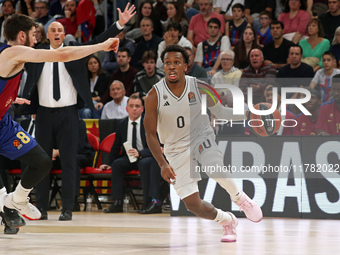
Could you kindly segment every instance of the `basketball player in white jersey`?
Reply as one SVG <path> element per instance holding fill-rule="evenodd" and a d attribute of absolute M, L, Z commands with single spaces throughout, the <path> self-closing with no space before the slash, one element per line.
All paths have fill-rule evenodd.
<path fill-rule="evenodd" d="M 205 83 L 185 75 L 189 57 L 185 49 L 177 45 L 171 45 L 166 48 L 161 56 L 164 65 L 163 69 L 166 77 L 153 86 L 146 98 L 145 105 L 146 112 L 144 122 L 148 145 L 160 167 L 162 177 L 171 184 L 173 184 L 176 191 L 188 209 L 197 216 L 219 222 L 223 227 L 223 233 L 222 242 L 235 242 L 237 238 L 236 231 L 238 220 L 231 212 L 224 212 L 199 197 L 197 181 L 201 178 L 191 175 L 190 169 L 199 163 L 203 166 L 223 166 L 223 157 L 216 144 L 214 133 L 207 115 L 201 115 L 201 96 Z M 255 222 L 262 221 L 262 209 L 244 193 L 237 188 L 236 184 L 229 173 L 222 173 L 217 176 L 209 175 L 216 181 L 230 194 L 231 198 L 245 213 L 248 219 Z M 223 107 L 219 102 L 215 104 L 212 98 L 207 97 L 208 108 L 217 118 L 238 120 L 245 119 L 245 116 L 232 116 L 232 108 Z M 157 130 L 161 142 L 164 146 L 164 153 L 169 163 L 164 159 L 157 136 Z"/>

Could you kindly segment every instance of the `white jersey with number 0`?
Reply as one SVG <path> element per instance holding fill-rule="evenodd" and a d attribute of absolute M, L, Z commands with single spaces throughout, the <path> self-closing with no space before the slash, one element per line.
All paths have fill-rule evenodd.
<path fill-rule="evenodd" d="M 163 79 L 154 85 L 158 96 L 158 133 L 161 143 L 164 144 L 165 155 L 172 155 L 181 153 L 188 149 L 190 145 L 194 143 L 197 138 L 208 132 L 214 133 L 210 125 L 209 116 L 201 114 L 201 105 L 202 105 L 200 93 L 197 84 L 196 78 L 189 76 L 185 76 L 186 82 L 184 91 L 180 97 L 175 96 L 171 91 L 167 85 L 165 79 Z"/>

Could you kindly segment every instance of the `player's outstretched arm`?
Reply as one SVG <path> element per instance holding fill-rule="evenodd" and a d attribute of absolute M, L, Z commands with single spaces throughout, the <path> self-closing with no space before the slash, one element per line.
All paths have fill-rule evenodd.
<path fill-rule="evenodd" d="M 67 62 L 79 59 L 87 56 L 101 50 L 108 51 L 114 50 L 116 52 L 118 51 L 119 43 L 119 39 L 115 38 L 110 38 L 104 42 L 89 46 L 83 46 L 71 47 L 73 46 L 63 47 L 55 50 L 35 49 L 24 46 L 17 45 L 7 49 L 0 54 L 0 62 L 7 60 L 7 63 L 9 59 L 12 65 L 15 65 L 28 62 L 38 63 L 43 62 Z"/>
<path fill-rule="evenodd" d="M 156 91 L 153 87 L 146 96 L 145 103 L 145 111 L 144 124 L 148 146 L 154 157 L 158 163 L 161 169 L 161 174 L 164 180 L 172 184 L 175 179 L 175 172 L 165 159 L 162 153 L 160 144 L 157 135 L 157 121 L 158 117 L 157 114 L 157 110 L 158 100 Z"/>

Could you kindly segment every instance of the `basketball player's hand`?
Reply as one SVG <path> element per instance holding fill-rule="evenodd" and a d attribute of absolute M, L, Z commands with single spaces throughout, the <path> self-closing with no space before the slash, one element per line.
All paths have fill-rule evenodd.
<path fill-rule="evenodd" d="M 104 164 L 99 167 L 99 168 L 101 171 L 106 170 L 112 169 L 111 168 L 111 166 Z"/>
<path fill-rule="evenodd" d="M 136 14 L 135 10 L 135 6 L 134 5 L 128 6 L 131 4 L 129 3 L 128 2 L 125 8 L 124 12 L 121 12 L 120 8 L 117 8 L 117 10 L 119 14 L 119 18 L 118 23 L 122 26 L 123 26 Z"/>
<path fill-rule="evenodd" d="M 105 51 L 109 51 L 113 50 L 116 54 L 117 53 L 119 45 L 119 39 L 117 38 L 110 38 L 104 42 L 103 43 L 103 50 Z"/>
<path fill-rule="evenodd" d="M 18 96 L 14 102 L 13 100 L 13 103 L 23 105 L 21 104 L 25 104 L 30 105 L 31 101 L 24 98 L 20 98 Z"/>
<path fill-rule="evenodd" d="M 161 175 L 164 180 L 171 184 L 175 184 L 176 177 L 175 177 L 176 175 L 172 167 L 168 164 L 167 164 L 163 166 L 161 166 Z"/>

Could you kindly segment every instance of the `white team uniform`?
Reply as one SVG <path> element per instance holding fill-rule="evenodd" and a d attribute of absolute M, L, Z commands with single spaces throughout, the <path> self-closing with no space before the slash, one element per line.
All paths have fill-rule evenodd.
<path fill-rule="evenodd" d="M 186 81 L 185 88 L 182 95 L 178 97 L 173 94 L 167 85 L 165 79 L 163 79 L 154 85 L 158 96 L 158 122 L 157 129 L 160 141 L 164 146 L 164 154 L 176 173 L 176 182 L 174 186 L 178 194 L 182 199 L 198 191 L 197 181 L 200 180 L 200 175 L 194 174 L 194 169 L 198 162 L 202 165 L 223 165 L 223 157 L 216 144 L 214 132 L 210 125 L 210 121 L 208 115 L 201 115 L 201 97 L 197 83 L 196 78 L 189 76 L 185 76 Z"/>

